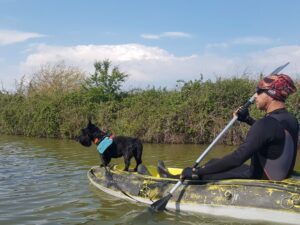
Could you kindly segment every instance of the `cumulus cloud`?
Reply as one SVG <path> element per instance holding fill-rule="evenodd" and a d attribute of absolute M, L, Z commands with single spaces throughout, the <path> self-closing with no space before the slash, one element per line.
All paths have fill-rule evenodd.
<path fill-rule="evenodd" d="M 289 73 L 290 74 L 296 78 L 299 78 L 300 73 L 300 45 L 290 45 L 288 46 L 281 46 L 272 48 L 262 51 L 250 54 L 249 57 L 249 61 L 253 63 L 251 65 L 256 64 L 256 68 L 264 68 L 263 72 L 267 73 L 266 71 L 270 72 L 272 69 L 286 62 L 290 62 L 290 65 L 285 69 L 284 70 L 285 73 Z"/>
<path fill-rule="evenodd" d="M 165 83 L 171 79 L 183 79 L 193 74 L 193 70 L 197 67 L 194 63 L 196 56 L 192 55 L 185 57 L 177 57 L 161 48 L 156 47 L 152 47 L 136 44 L 127 44 L 123 45 L 82 45 L 70 47 L 41 45 L 35 46 L 31 49 L 31 52 L 21 66 L 21 70 L 27 73 L 31 73 L 36 70 L 42 65 L 48 63 L 56 63 L 60 61 L 63 61 L 68 64 L 77 66 L 89 73 L 92 73 L 94 69 L 93 64 L 96 60 L 110 59 L 114 65 L 117 65 L 123 71 L 129 74 L 130 76 L 129 80 L 133 83 L 140 83 L 152 85 L 166 82 Z"/>
<path fill-rule="evenodd" d="M 21 42 L 23 42 L 29 39 L 36 38 L 44 37 L 45 35 L 40 34 L 31 32 L 23 32 L 12 30 L 0 30 L 0 45 L 6 45 Z"/>
<path fill-rule="evenodd" d="M 39 69 L 41 65 L 48 63 L 56 63 L 62 61 L 69 65 L 76 66 L 91 74 L 94 70 L 93 63 L 98 60 L 110 59 L 114 65 L 119 66 L 120 70 L 130 74 L 129 79 L 126 84 L 132 87 L 143 87 L 150 86 L 175 87 L 176 80 L 182 80 L 186 81 L 200 78 L 200 74 L 204 74 L 204 79 L 215 79 L 217 76 L 228 77 L 235 75 L 240 75 L 244 73 L 251 74 L 257 78 L 260 73 L 268 73 L 278 66 L 290 60 L 291 64 L 285 71 L 296 75 L 300 70 L 300 66 L 298 62 L 300 61 L 300 46 L 284 46 L 268 49 L 263 51 L 237 57 L 227 57 L 214 54 L 190 55 L 182 57 L 177 56 L 161 48 L 148 46 L 137 44 L 126 44 L 122 45 L 81 45 L 70 47 L 41 45 L 32 47 L 31 52 L 21 66 L 21 71 L 27 74 Z"/>
<path fill-rule="evenodd" d="M 158 40 L 156 39 L 167 38 L 189 38 L 193 36 L 187 33 L 181 32 L 163 32 L 165 33 L 157 34 L 142 34 L 141 37 L 145 39 L 154 39 Z"/>

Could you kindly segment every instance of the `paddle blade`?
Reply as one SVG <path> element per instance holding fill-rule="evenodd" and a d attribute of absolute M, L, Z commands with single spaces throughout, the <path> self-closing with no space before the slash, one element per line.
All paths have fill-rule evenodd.
<path fill-rule="evenodd" d="M 150 208 L 153 210 L 158 211 L 163 211 L 165 209 L 168 202 L 172 196 L 173 195 L 169 193 L 168 195 L 162 198 L 151 204 Z"/>

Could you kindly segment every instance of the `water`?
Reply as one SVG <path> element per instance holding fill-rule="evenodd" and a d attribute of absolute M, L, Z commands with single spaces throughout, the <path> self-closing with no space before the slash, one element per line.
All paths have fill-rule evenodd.
<path fill-rule="evenodd" d="M 74 141 L 47 139 L 38 139 L 10 136 L 0 136 L 0 224 L 127 224 L 184 224 L 221 225 L 262 224 L 244 221 L 198 214 L 177 213 L 170 211 L 159 213 L 151 213 L 146 205 L 133 203 L 110 196 L 98 190 L 89 184 L 86 173 L 90 167 L 99 164 L 99 160 L 95 147 L 85 148 Z M 190 145 L 163 145 L 145 144 L 143 158 L 144 164 L 156 165 L 158 159 L 162 159 L 167 166 L 178 166 L 182 167 L 191 166 L 199 156 L 206 146 Z M 216 146 L 207 157 L 206 160 L 224 155 L 235 147 Z M 113 159 L 112 163 L 123 163 L 123 159 Z"/>

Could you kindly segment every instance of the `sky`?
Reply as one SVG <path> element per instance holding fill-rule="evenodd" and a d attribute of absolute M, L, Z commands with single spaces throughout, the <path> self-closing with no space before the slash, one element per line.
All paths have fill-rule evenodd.
<path fill-rule="evenodd" d="M 125 84 L 127 88 L 163 87 L 174 88 L 178 80 L 188 81 L 198 79 L 203 75 L 204 80 L 220 77 L 224 78 L 245 75 L 255 79 L 262 73 L 267 74 L 286 62 L 291 63 L 283 72 L 289 74 L 292 78 L 299 79 L 300 71 L 300 1 L 294 0 L 150 0 L 43 0 L 0 0 L 0 83 L 5 90 L 12 90 L 23 75 L 28 79 L 44 65 L 54 65 L 62 62 L 68 66 L 73 66 L 83 71 L 88 76 L 94 72 L 94 62 L 108 59 L 123 72 L 129 75 Z"/>

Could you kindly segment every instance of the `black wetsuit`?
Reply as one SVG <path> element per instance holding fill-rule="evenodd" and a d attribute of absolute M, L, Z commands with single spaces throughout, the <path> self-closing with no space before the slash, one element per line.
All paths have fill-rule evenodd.
<path fill-rule="evenodd" d="M 264 166 L 261 161 L 260 157 L 267 159 L 275 160 L 280 157 L 283 151 L 285 142 L 285 131 L 286 129 L 291 136 L 292 148 L 291 156 L 289 162 L 285 167 L 288 172 L 287 177 L 292 173 L 295 163 L 297 151 L 298 133 L 298 120 L 285 109 L 278 109 L 268 114 L 263 118 L 255 122 L 251 127 L 247 135 L 245 142 L 239 146 L 239 148 L 230 154 L 220 159 L 215 159 L 211 160 L 203 166 L 197 169 L 197 174 L 203 179 L 217 179 L 242 178 L 265 179 L 270 179 L 264 171 Z M 243 164 L 251 158 L 250 166 Z"/>

